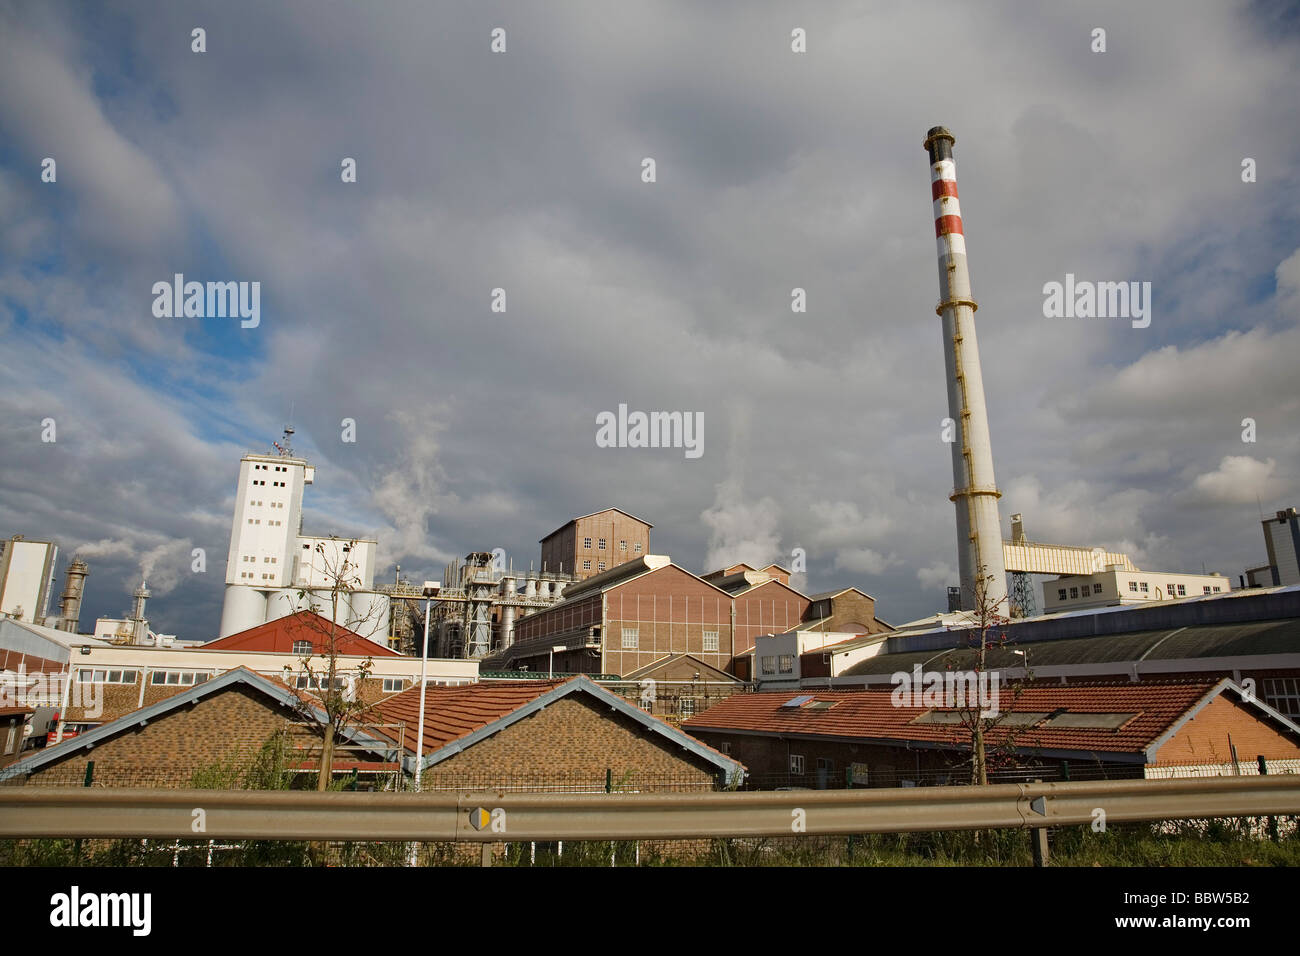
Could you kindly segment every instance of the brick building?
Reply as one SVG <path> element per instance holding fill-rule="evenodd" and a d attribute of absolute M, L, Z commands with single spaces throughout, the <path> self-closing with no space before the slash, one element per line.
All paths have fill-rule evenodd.
<path fill-rule="evenodd" d="M 580 581 L 650 553 L 649 532 L 652 525 L 620 509 L 612 508 L 572 519 L 540 540 L 542 568 L 546 571 L 575 573 Z"/>
<path fill-rule="evenodd" d="M 647 555 L 567 588 L 563 603 L 521 619 L 516 625 L 516 644 L 484 662 L 484 668 L 522 669 L 545 674 L 551 669 L 572 673 L 621 675 L 635 671 L 672 654 L 687 653 L 725 671 L 737 652 L 732 624 L 733 599 L 729 593 L 672 564 L 667 556 Z"/>
<path fill-rule="evenodd" d="M 493 681 L 456 688 L 430 688 L 426 695 L 422 769 L 425 789 L 477 787 L 593 791 L 609 787 L 622 790 L 707 790 L 743 776 L 744 766 L 582 676 L 561 680 Z M 377 709 L 387 727 L 405 726 L 405 750 L 414 756 L 420 690 L 415 688 L 382 702 Z"/>
<path fill-rule="evenodd" d="M 78 785 L 85 779 L 88 763 L 93 762 L 93 783 L 104 786 L 151 786 L 181 788 L 188 786 L 195 773 L 222 764 L 236 764 L 248 760 L 279 733 L 284 735 L 292 765 L 303 767 L 312 778 L 319 763 L 321 742 L 317 728 L 324 715 L 319 706 L 287 685 L 244 668 L 237 668 L 66 740 L 34 752 L 0 773 L 0 781 L 12 784 L 30 781 L 38 785 Z M 388 736 L 377 736 L 365 725 L 348 729 L 336 749 L 333 770 L 337 774 L 359 771 L 391 777 L 397 773 L 397 750 Z"/>
<path fill-rule="evenodd" d="M 648 554 L 567 588 L 564 602 L 516 622 L 515 645 L 484 661 L 485 669 L 521 669 L 544 673 L 554 670 L 573 673 L 626 675 L 668 655 L 687 654 L 744 679 L 750 679 L 750 653 L 758 636 L 839 621 L 861 633 L 878 633 L 890 627 L 874 618 L 874 599 L 854 587 L 829 593 L 816 602 L 788 585 L 788 572 L 776 565 L 758 571 L 741 564 L 700 577 L 673 564 L 668 556 Z M 816 607 L 824 617 L 808 620 Z"/>
<path fill-rule="evenodd" d="M 1161 681 L 1065 685 L 1041 683 L 1024 687 L 1018 697 L 1004 686 L 999 706 L 1008 716 L 985 733 L 989 753 L 1022 767 L 1058 767 L 1066 761 L 1080 768 L 1108 767 L 1118 775 L 1165 776 L 1194 765 L 1205 772 L 1230 774 L 1264 756 L 1273 772 L 1300 771 L 1300 726 L 1225 679 L 1217 681 Z M 853 785 L 886 786 L 923 782 L 963 782 L 970 751 L 970 731 L 958 722 L 959 713 L 953 708 L 897 706 L 890 688 L 855 691 L 757 693 L 732 696 L 704 713 L 682 722 L 685 730 L 745 763 L 755 781 L 820 787 L 843 785 L 850 771 Z"/>

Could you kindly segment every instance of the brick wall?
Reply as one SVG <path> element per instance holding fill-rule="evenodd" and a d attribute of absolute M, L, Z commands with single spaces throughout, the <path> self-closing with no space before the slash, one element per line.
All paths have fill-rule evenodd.
<path fill-rule="evenodd" d="M 1300 759 L 1300 742 L 1284 734 L 1277 724 L 1259 719 L 1258 712 L 1221 693 L 1179 730 L 1157 753 L 1156 764 L 1187 763 L 1228 764 L 1232 759 L 1229 735 L 1240 762 L 1253 764 L 1257 756 L 1262 755 L 1269 759 Z"/>
<path fill-rule="evenodd" d="M 753 648 L 759 635 L 782 633 L 798 626 L 802 621 L 810 604 L 808 599 L 778 581 L 771 581 L 735 596 L 736 645 L 734 654 L 739 655 Z"/>
<path fill-rule="evenodd" d="M 580 694 L 566 697 L 427 770 L 425 787 L 451 787 L 467 785 L 508 786 L 512 780 L 526 785 L 547 780 L 571 780 L 576 788 L 588 780 L 590 789 L 603 789 L 607 768 L 618 789 L 680 789 L 688 785 L 708 789 L 715 781 L 713 768 L 703 760 L 653 735 L 628 717 L 613 712 Z"/>
<path fill-rule="evenodd" d="M 731 659 L 731 596 L 683 570 L 670 565 L 607 590 L 606 628 L 603 632 L 604 653 L 603 672 L 613 674 L 626 674 L 673 654 L 688 653 L 718 669 L 726 669 Z M 637 628 L 637 649 L 623 649 L 623 628 Z M 718 650 L 705 651 L 704 631 L 717 631 Z"/>
<path fill-rule="evenodd" d="M 308 744 L 310 731 L 292 720 L 292 712 L 275 704 L 260 694 L 241 687 L 233 687 L 189 706 L 182 706 L 149 722 L 96 744 L 91 750 L 77 749 L 65 757 L 41 768 L 31 779 L 39 786 L 41 777 L 81 778 L 89 759 L 95 762 L 94 780 L 97 785 L 110 786 L 148 785 L 163 786 L 184 786 L 194 771 L 225 760 L 251 757 L 274 734 L 288 727 L 297 743 Z"/>

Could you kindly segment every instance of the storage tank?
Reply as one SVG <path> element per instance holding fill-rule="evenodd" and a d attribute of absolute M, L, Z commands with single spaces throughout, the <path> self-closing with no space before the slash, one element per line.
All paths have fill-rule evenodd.
<path fill-rule="evenodd" d="M 387 647 L 391 611 L 389 595 L 374 591 L 357 591 L 351 593 L 351 615 L 345 623 L 351 629 L 362 636 Z"/>
<path fill-rule="evenodd" d="M 245 585 L 227 585 L 223 604 L 219 636 L 223 638 L 257 626 L 266 621 L 268 603 L 266 593 Z"/>

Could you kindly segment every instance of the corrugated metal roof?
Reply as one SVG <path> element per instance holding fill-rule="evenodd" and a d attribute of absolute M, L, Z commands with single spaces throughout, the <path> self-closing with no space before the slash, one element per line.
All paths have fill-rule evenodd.
<path fill-rule="evenodd" d="M 1029 651 L 1030 668 L 1135 661 L 1174 660 L 1280 654 L 1295 654 L 1300 663 L 1300 618 L 1250 622 L 1239 624 L 1173 628 L 1088 637 L 1070 638 L 1000 645 L 986 651 L 986 668 L 1014 668 L 1023 666 L 1025 661 L 1012 650 Z M 974 663 L 976 651 L 969 647 L 930 649 L 880 655 L 860 662 L 844 672 L 841 676 L 887 675 L 899 671 L 909 671 L 917 663 L 934 670 L 969 668 Z"/>

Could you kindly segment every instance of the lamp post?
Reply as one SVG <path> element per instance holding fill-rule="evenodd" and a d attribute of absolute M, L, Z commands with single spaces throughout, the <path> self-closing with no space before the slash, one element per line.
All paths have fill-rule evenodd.
<path fill-rule="evenodd" d="M 437 594 L 440 588 L 440 581 L 425 581 L 423 587 L 423 595 L 426 600 L 420 683 L 418 725 L 414 767 L 416 792 L 421 792 L 422 762 L 422 752 L 427 684 L 427 675 L 429 624 L 432 600 Z M 413 867 L 417 865 L 418 853 L 418 843 L 412 840 L 409 852 L 408 865 Z"/>
<path fill-rule="evenodd" d="M 440 590 L 440 581 L 425 581 L 423 588 L 423 595 L 426 599 L 426 610 L 424 622 L 424 637 L 422 647 L 422 657 L 420 687 L 420 696 L 415 763 L 415 788 L 418 793 L 421 789 L 421 776 L 422 750 L 425 716 L 425 710 L 427 687 L 427 676 L 429 625 L 432 599 Z"/>
<path fill-rule="evenodd" d="M 552 646 L 548 652 L 548 678 L 554 678 L 553 658 L 555 651 L 563 651 L 566 649 L 564 645 L 559 645 L 557 646 Z"/>

